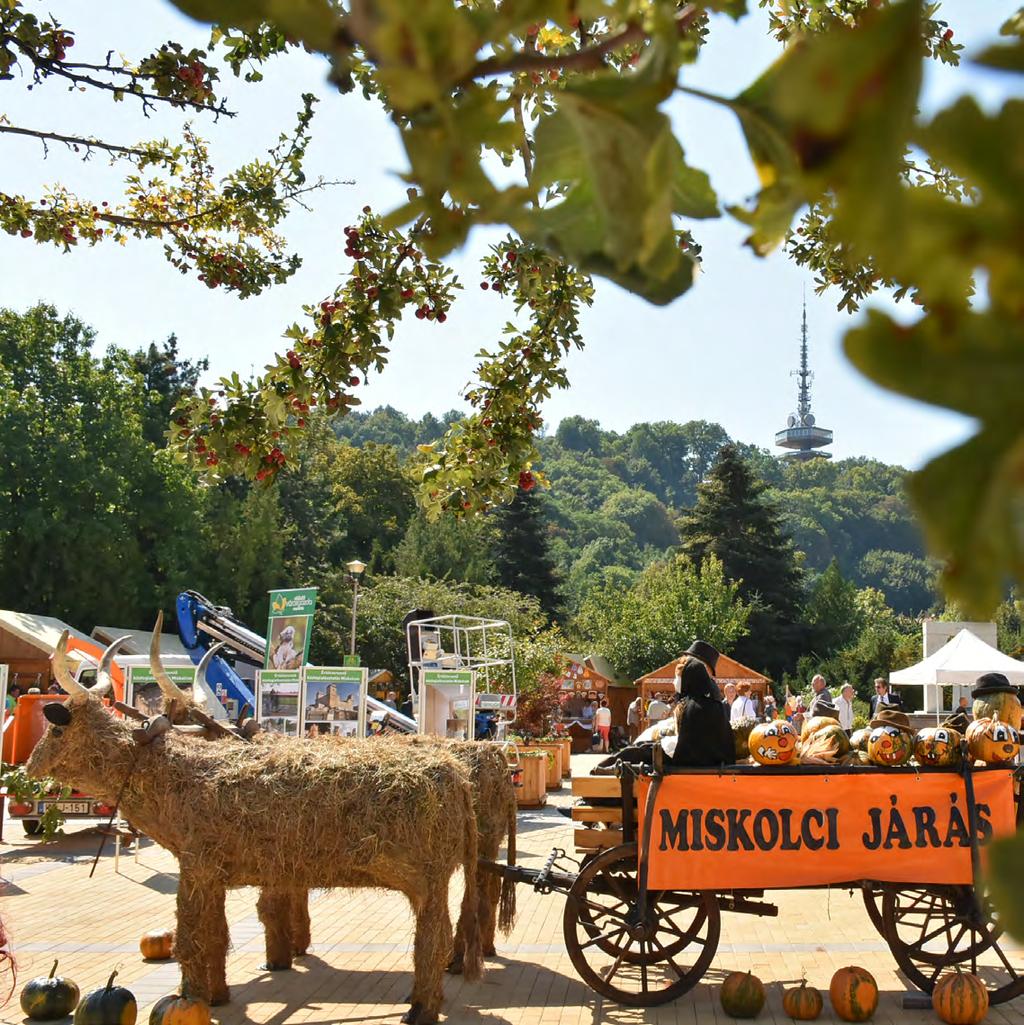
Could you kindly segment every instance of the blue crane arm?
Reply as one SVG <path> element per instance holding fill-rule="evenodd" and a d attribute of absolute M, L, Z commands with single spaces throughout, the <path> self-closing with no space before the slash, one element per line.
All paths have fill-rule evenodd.
<path fill-rule="evenodd" d="M 198 664 L 209 647 L 224 639 L 239 656 L 252 661 L 255 642 L 261 639 L 235 620 L 230 610 L 216 606 L 198 592 L 186 591 L 178 595 L 176 606 L 180 639 L 193 662 Z M 246 682 L 238 675 L 229 661 L 220 655 L 215 655 L 208 665 L 206 675 L 207 681 L 214 692 L 222 689 L 237 702 L 240 714 L 248 707 L 248 714 L 255 714 L 255 699 L 252 691 Z"/>

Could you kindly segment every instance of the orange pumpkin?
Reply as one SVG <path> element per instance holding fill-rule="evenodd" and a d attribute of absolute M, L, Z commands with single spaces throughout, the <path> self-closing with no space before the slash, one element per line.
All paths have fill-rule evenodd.
<path fill-rule="evenodd" d="M 143 957 L 148 960 L 165 960 L 171 958 L 175 934 L 174 930 L 163 930 L 161 931 L 154 931 L 144 934 L 140 941 L 140 951 Z"/>
<path fill-rule="evenodd" d="M 833 976 L 829 990 L 831 1003 L 838 1017 L 844 1021 L 855 1022 L 867 1021 L 873 1016 L 878 1004 L 878 988 L 873 976 L 865 969 L 854 966 L 839 969 Z"/>
<path fill-rule="evenodd" d="M 210 1008 L 205 1002 L 182 995 L 172 994 L 159 999 L 150 1012 L 149 1025 L 211 1025 Z"/>
<path fill-rule="evenodd" d="M 945 767 L 958 765 L 960 761 L 960 750 L 961 736 L 959 732 L 949 727 L 927 727 L 919 731 L 915 740 L 914 755 L 919 765 L 934 767 L 940 766 Z"/>
<path fill-rule="evenodd" d="M 893 726 L 881 726 L 873 730 L 869 738 L 867 752 L 872 764 L 884 766 L 899 766 L 909 761 L 913 753 L 914 743 L 911 735 Z"/>
<path fill-rule="evenodd" d="M 750 731 L 748 742 L 750 756 L 759 764 L 773 766 L 785 765 L 793 763 L 796 755 L 797 735 L 792 725 L 783 719 L 757 725 Z"/>
<path fill-rule="evenodd" d="M 933 1007 L 940 1019 L 948 1025 L 978 1025 L 986 1016 L 989 1005 L 989 995 L 984 983 L 975 975 L 958 970 L 942 977 L 935 986 L 932 995 Z"/>
<path fill-rule="evenodd" d="M 755 1018 L 765 1004 L 765 993 L 762 981 L 748 972 L 732 972 L 723 981 L 720 992 L 720 1002 L 726 1013 L 735 1018 Z"/>
<path fill-rule="evenodd" d="M 799 986 L 784 992 L 782 1001 L 784 1012 L 790 1017 L 796 1020 L 817 1020 L 823 1008 L 823 1000 L 819 991 L 813 987 L 808 987 L 804 978 Z"/>
<path fill-rule="evenodd" d="M 1019 751 L 1021 742 L 1019 732 L 1008 723 L 1003 722 L 996 715 L 989 719 L 982 719 L 972 722 L 966 732 L 969 750 L 971 757 L 991 765 L 1000 764 L 1012 761 Z"/>

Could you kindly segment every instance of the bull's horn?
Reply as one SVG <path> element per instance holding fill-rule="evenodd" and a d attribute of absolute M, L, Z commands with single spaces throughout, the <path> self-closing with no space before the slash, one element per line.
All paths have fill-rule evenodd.
<path fill-rule="evenodd" d="M 120 647 L 131 639 L 131 635 L 124 635 L 116 640 L 104 651 L 97 669 L 97 681 L 90 690 L 94 695 L 102 697 L 112 690 L 113 684 L 113 679 L 110 672 L 114 657 Z"/>
<path fill-rule="evenodd" d="M 160 657 L 160 645 L 163 621 L 163 614 L 162 609 L 158 614 L 152 635 L 150 649 L 150 668 L 159 687 L 165 698 L 178 701 L 184 700 L 185 695 L 173 682 L 167 674 Z"/>
<path fill-rule="evenodd" d="M 79 700 L 87 698 L 90 690 L 74 679 L 67 664 L 67 644 L 69 637 L 69 632 L 64 629 L 57 644 L 51 660 L 55 677 L 62 688 L 69 696 L 69 700 Z"/>
<path fill-rule="evenodd" d="M 207 702 L 206 692 L 203 688 L 207 685 L 206 672 L 209 664 L 217 653 L 225 646 L 225 642 L 219 642 L 207 649 L 198 665 L 192 692 L 193 703 L 201 708 L 206 706 Z"/>

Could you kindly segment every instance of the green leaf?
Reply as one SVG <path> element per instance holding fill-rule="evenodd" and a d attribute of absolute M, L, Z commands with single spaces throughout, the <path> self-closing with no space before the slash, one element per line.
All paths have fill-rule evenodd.
<path fill-rule="evenodd" d="M 197 20 L 236 27 L 244 30 L 257 28 L 266 21 L 278 26 L 283 32 L 315 50 L 329 50 L 341 22 L 339 12 L 329 0 L 171 0 L 181 11 Z"/>
<path fill-rule="evenodd" d="M 899 171 L 912 126 L 921 74 L 921 3 L 910 0 L 879 10 L 867 10 L 855 28 L 839 27 L 798 38 L 772 67 L 733 101 L 724 101 L 738 114 L 763 186 L 754 209 L 740 217 L 755 229 L 748 242 L 759 253 L 766 253 L 784 238 L 793 215 L 803 204 L 814 201 L 830 189 L 847 193 L 852 217 L 866 221 L 871 228 L 883 222 L 898 199 Z"/>
<path fill-rule="evenodd" d="M 977 313 L 933 312 L 906 328 L 873 311 L 866 325 L 847 334 L 845 350 L 854 365 L 877 383 L 905 395 L 950 408 L 982 421 L 981 431 L 967 443 L 937 458 L 908 479 L 908 492 L 919 515 L 931 550 L 947 560 L 943 581 L 948 593 L 974 614 L 985 616 L 1000 602 L 1007 576 L 1024 577 L 1024 535 L 1020 528 L 1024 511 L 1024 411 L 1018 399 L 1024 386 L 1024 326 L 1017 317 L 993 310 Z"/>
<path fill-rule="evenodd" d="M 1024 940 L 1024 895 L 1021 890 L 1020 882 L 1024 869 L 1024 834 L 1019 834 L 1001 839 L 992 843 L 988 851 L 989 858 L 987 880 L 993 901 L 999 913 L 1000 922 L 1012 936 L 1019 940 Z"/>
<path fill-rule="evenodd" d="M 659 304 L 671 301 L 691 286 L 696 264 L 676 246 L 673 213 L 705 218 L 717 215 L 717 205 L 706 174 L 687 167 L 668 118 L 657 107 L 672 90 L 674 72 L 656 44 L 636 73 L 630 75 L 606 74 L 569 88 L 560 95 L 558 108 L 539 121 L 534 138 L 535 161 L 531 183 L 537 189 L 557 186 L 560 199 L 536 210 L 525 211 L 514 223 L 521 234 L 589 271 L 599 273 Z"/>
<path fill-rule="evenodd" d="M 1024 72 L 1024 40 L 1019 40 L 1013 44 L 1004 46 L 996 45 L 989 47 L 973 58 L 973 62 L 1000 70 L 1020 73 Z"/>

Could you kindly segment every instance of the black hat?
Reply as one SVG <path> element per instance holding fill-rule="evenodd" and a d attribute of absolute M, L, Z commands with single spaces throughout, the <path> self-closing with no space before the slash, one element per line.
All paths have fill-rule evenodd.
<path fill-rule="evenodd" d="M 983 675 L 977 678 L 975 687 L 972 691 L 972 697 L 976 698 L 987 694 L 1000 693 L 1017 693 L 1017 689 L 1012 685 L 1004 674 L 994 672 Z"/>
<path fill-rule="evenodd" d="M 692 655 L 708 665 L 713 673 L 720 654 L 718 650 L 708 642 L 697 639 L 688 648 L 684 654 Z"/>

